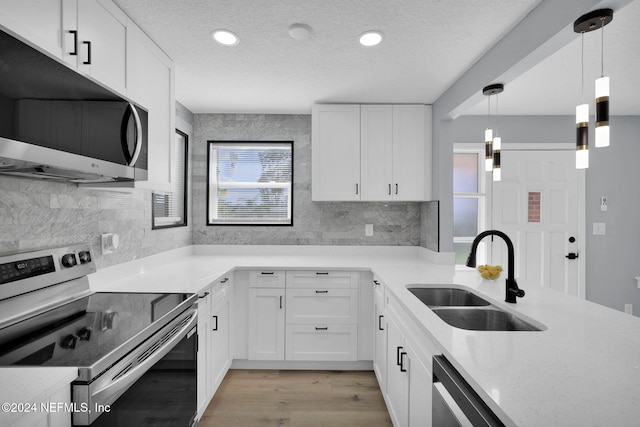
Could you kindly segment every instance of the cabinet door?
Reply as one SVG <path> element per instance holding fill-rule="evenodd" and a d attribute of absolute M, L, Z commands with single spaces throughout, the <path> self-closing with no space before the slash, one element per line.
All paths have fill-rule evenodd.
<path fill-rule="evenodd" d="M 229 347 L 229 307 L 230 303 L 228 298 L 225 298 L 212 307 L 209 327 L 211 331 L 211 337 L 209 350 L 210 354 L 211 371 L 209 375 L 211 380 L 213 394 L 223 379 L 230 365 Z"/>
<path fill-rule="evenodd" d="M 119 8 L 109 1 L 105 0 L 82 0 L 77 3 L 78 33 L 78 68 L 113 89 L 126 95 L 126 55 L 127 17 Z"/>
<path fill-rule="evenodd" d="M 209 287 L 199 295 L 198 304 L 198 343 L 197 366 L 198 373 L 197 384 L 197 407 L 198 415 L 201 416 L 206 408 L 211 397 L 211 377 L 210 373 L 211 367 L 209 351 L 211 339 L 211 332 L 209 327 L 211 310 L 211 288 Z"/>
<path fill-rule="evenodd" d="M 360 105 L 314 105 L 312 112 L 312 201 L 347 201 L 360 200 Z"/>
<path fill-rule="evenodd" d="M 17 34 L 36 46 L 59 58 L 63 58 L 61 29 L 62 19 L 62 0 L 0 0 L 0 25 Z"/>
<path fill-rule="evenodd" d="M 406 426 L 408 418 L 408 399 L 409 387 L 408 376 L 406 370 L 406 354 L 404 337 L 395 322 L 392 318 L 387 318 L 387 377 L 386 400 L 390 416 L 392 419 L 394 426 Z"/>
<path fill-rule="evenodd" d="M 392 184 L 393 180 L 392 169 L 393 117 L 394 106 L 390 105 L 361 105 L 361 164 L 362 200 L 371 201 L 383 201 L 390 200 L 395 189 Z"/>
<path fill-rule="evenodd" d="M 148 180 L 136 183 L 136 187 L 160 191 L 171 191 L 172 152 L 174 146 L 175 132 L 174 71 L 172 61 L 134 24 L 130 22 L 128 26 L 127 45 L 127 93 L 129 97 L 148 110 Z"/>
<path fill-rule="evenodd" d="M 287 302 L 286 319 L 286 324 L 311 325 L 318 324 L 341 325 L 358 324 L 358 289 L 335 289 L 318 287 L 317 289 L 305 289 L 291 288 L 287 290 L 286 297 Z"/>
<path fill-rule="evenodd" d="M 425 162 L 425 105 L 393 105 L 393 171 L 392 194 L 394 199 L 405 201 L 416 201 L 425 200 L 424 186 Z"/>
<path fill-rule="evenodd" d="M 408 407 L 409 427 L 431 427 L 432 423 L 432 383 L 433 381 L 431 369 L 424 365 L 416 352 L 410 344 L 405 341 L 405 347 L 406 355 L 405 362 L 408 373 L 409 389 L 409 400 Z"/>
<path fill-rule="evenodd" d="M 374 306 L 374 323 L 375 330 L 374 341 L 374 352 L 373 367 L 382 393 L 386 394 L 387 382 L 386 372 L 387 368 L 387 323 L 384 310 L 382 306 L 376 303 Z"/>
<path fill-rule="evenodd" d="M 249 312 L 248 335 L 248 360 L 284 360 L 285 317 L 284 304 L 285 289 L 251 288 L 249 292 Z"/>

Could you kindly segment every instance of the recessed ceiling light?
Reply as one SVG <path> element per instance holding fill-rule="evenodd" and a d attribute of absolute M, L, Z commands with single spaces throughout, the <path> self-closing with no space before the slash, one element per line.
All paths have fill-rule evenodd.
<path fill-rule="evenodd" d="M 294 23 L 289 28 L 289 34 L 293 39 L 300 40 L 306 40 L 310 39 L 313 35 L 313 29 L 309 25 L 301 23 Z"/>
<path fill-rule="evenodd" d="M 216 30 L 211 33 L 213 39 L 219 43 L 226 46 L 234 46 L 238 44 L 239 40 L 238 36 L 234 33 L 230 31 L 226 30 Z"/>
<path fill-rule="evenodd" d="M 361 34 L 359 38 L 359 42 L 364 46 L 371 47 L 369 46 L 374 46 L 378 44 L 382 41 L 382 33 L 378 31 L 368 31 Z"/>

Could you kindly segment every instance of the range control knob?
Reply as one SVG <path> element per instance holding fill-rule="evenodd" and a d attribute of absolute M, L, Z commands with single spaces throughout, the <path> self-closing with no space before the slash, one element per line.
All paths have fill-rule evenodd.
<path fill-rule="evenodd" d="M 91 335 L 92 331 L 93 328 L 90 326 L 88 326 L 83 328 L 78 332 L 78 336 L 80 340 L 84 340 L 86 341 L 90 340 Z"/>
<path fill-rule="evenodd" d="M 78 254 L 81 265 L 82 264 L 85 264 L 91 262 L 91 255 L 89 251 L 82 251 Z"/>
<path fill-rule="evenodd" d="M 76 254 L 71 253 L 62 256 L 61 262 L 63 266 L 69 268 L 73 267 L 78 264 L 75 255 Z"/>
<path fill-rule="evenodd" d="M 77 335 L 71 334 L 66 336 L 65 336 L 60 344 L 61 347 L 65 349 L 75 349 L 77 342 L 79 338 Z"/>

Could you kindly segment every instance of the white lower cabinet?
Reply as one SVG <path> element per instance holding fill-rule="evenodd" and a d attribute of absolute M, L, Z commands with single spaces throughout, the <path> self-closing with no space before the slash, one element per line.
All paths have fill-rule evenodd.
<path fill-rule="evenodd" d="M 224 277 L 210 285 L 200 292 L 198 303 L 198 345 L 197 368 L 198 372 L 197 395 L 197 406 L 198 418 L 201 417 L 220 384 L 230 366 L 232 350 L 230 344 L 230 323 L 232 318 L 230 308 L 232 304 L 233 292 L 229 278 Z"/>
<path fill-rule="evenodd" d="M 249 288 L 248 331 L 248 360 L 284 360 L 285 350 L 285 315 L 284 306 L 285 288 Z"/>
<path fill-rule="evenodd" d="M 382 392 L 384 394 L 386 390 L 387 382 L 387 378 L 386 374 L 387 368 L 387 322 L 383 303 L 376 298 L 375 297 L 374 310 L 374 349 L 373 368 Z"/>
<path fill-rule="evenodd" d="M 412 320 L 404 316 L 396 316 L 397 311 L 390 308 L 386 311 L 387 318 L 385 322 L 387 338 L 386 355 L 387 359 L 386 368 L 386 388 L 383 393 L 394 427 L 431 427 L 432 423 L 431 407 L 432 403 L 432 380 L 431 359 L 434 351 L 429 339 L 425 336 L 412 334 L 417 330 Z M 387 304 L 398 305 L 393 299 L 388 297 Z"/>

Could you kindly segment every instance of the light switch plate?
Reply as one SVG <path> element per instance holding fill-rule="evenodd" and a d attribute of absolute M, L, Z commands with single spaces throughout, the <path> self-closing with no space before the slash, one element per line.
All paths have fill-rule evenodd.
<path fill-rule="evenodd" d="M 606 233 L 606 223 L 593 223 L 593 235 L 605 235 Z"/>

